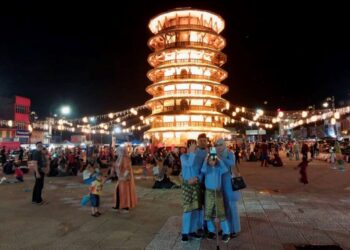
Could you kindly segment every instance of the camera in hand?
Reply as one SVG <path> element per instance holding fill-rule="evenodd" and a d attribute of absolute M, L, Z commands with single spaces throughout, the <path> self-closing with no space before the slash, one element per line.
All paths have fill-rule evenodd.
<path fill-rule="evenodd" d="M 215 147 L 211 147 L 209 153 L 209 158 L 213 160 L 216 160 L 217 159 L 217 155 L 216 148 Z"/>

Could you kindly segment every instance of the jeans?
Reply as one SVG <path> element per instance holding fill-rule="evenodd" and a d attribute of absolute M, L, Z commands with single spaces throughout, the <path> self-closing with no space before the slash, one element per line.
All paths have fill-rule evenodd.
<path fill-rule="evenodd" d="M 36 178 L 36 174 L 34 172 L 35 180 L 35 184 L 33 190 L 32 202 L 34 202 L 38 203 L 42 202 L 42 198 L 41 196 L 42 190 L 44 186 L 44 178 L 45 174 L 40 172 L 39 175 L 40 173 L 41 178 Z"/>

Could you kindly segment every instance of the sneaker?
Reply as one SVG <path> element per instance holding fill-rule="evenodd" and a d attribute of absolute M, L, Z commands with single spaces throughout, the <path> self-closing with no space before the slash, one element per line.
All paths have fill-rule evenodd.
<path fill-rule="evenodd" d="M 1 184 L 6 181 L 6 177 L 2 177 L 0 181 L 0 185 Z"/>
<path fill-rule="evenodd" d="M 210 231 L 207 235 L 207 239 L 212 240 L 214 240 L 216 237 L 215 233 L 211 232 Z"/>
<path fill-rule="evenodd" d="M 230 236 L 230 238 L 234 238 L 238 237 L 238 233 L 231 233 Z"/>
<path fill-rule="evenodd" d="M 196 239 L 201 239 L 202 237 L 202 236 L 195 232 L 193 232 L 189 234 L 190 237 Z"/>
<path fill-rule="evenodd" d="M 230 239 L 230 236 L 228 234 L 224 234 L 222 237 L 222 241 L 225 243 L 228 243 Z"/>
<path fill-rule="evenodd" d="M 187 234 L 182 234 L 182 238 L 181 241 L 184 242 L 188 242 L 189 240 L 189 238 Z"/>

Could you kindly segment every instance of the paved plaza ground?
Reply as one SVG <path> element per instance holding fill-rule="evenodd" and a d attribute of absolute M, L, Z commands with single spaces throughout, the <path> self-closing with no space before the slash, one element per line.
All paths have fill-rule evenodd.
<path fill-rule="evenodd" d="M 139 203 L 137 208 L 126 214 L 111 209 L 113 184 L 106 184 L 101 201 L 101 208 L 103 215 L 97 218 L 90 216 L 89 207 L 81 207 L 79 203 L 82 196 L 88 193 L 87 186 L 81 184 L 80 177 L 46 177 L 45 181 L 44 196 L 49 203 L 41 206 L 30 204 L 34 179 L 31 174 L 25 176 L 25 183 L 0 184 L 0 249 L 132 249 L 216 249 L 216 242 L 207 240 L 182 243 L 180 238 L 181 222 L 181 193 L 180 189 L 164 190 L 152 190 L 152 180 L 136 180 Z M 281 168 L 263 167 L 257 162 L 244 162 L 239 165 L 248 186 L 242 193 L 242 199 L 239 204 L 242 231 L 237 238 L 233 239 L 227 244 L 220 243 L 220 249 L 295 249 L 294 245 L 308 244 L 331 245 L 338 245 L 345 249 L 350 249 L 350 168 L 342 172 L 330 168 L 329 164 L 319 161 L 311 162 L 308 169 L 310 184 L 305 185 L 298 183 L 299 173 L 294 168 L 298 162 L 283 159 L 287 166 Z"/>

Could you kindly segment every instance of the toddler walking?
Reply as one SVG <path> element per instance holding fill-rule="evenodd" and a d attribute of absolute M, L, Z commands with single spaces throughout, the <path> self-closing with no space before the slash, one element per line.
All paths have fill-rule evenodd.
<path fill-rule="evenodd" d="M 92 182 L 91 186 L 89 187 L 90 193 L 91 212 L 91 214 L 93 217 L 97 217 L 101 215 L 100 211 L 99 213 L 100 196 L 102 192 L 103 185 L 102 174 L 100 173 L 99 172 L 96 176 L 96 180 Z"/>

